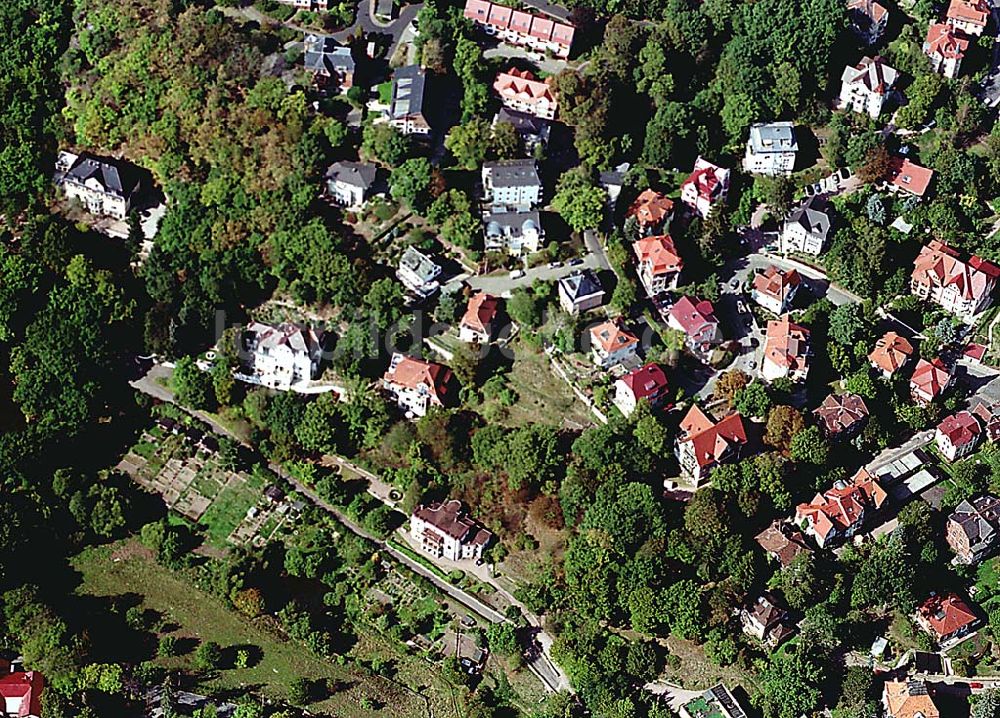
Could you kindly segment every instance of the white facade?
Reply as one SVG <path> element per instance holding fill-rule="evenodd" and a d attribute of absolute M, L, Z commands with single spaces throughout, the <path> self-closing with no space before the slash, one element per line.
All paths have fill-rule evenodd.
<path fill-rule="evenodd" d="M 441 267 L 435 263 L 428 257 L 412 247 L 408 247 L 403 254 L 397 272 L 397 277 L 408 290 L 422 297 L 428 297 L 439 289 L 437 278 L 441 273 Z"/>
<path fill-rule="evenodd" d="M 250 354 L 248 364 L 251 374 L 261 385 L 280 390 L 289 390 L 292 386 L 308 382 L 316 377 L 320 364 L 322 348 L 317 333 L 311 329 L 303 329 L 292 324 L 283 324 L 276 327 L 256 322 L 249 325 L 244 335 L 245 345 Z"/>
<path fill-rule="evenodd" d="M 794 168 L 798 148 L 792 122 L 776 122 L 768 124 L 755 124 L 751 126 L 744 161 L 744 166 L 747 172 L 772 176 L 790 175 Z"/>
<path fill-rule="evenodd" d="M 481 178 L 486 200 L 495 208 L 507 208 L 517 211 L 527 211 L 540 204 L 542 197 L 542 185 L 533 160 L 507 160 L 483 164 Z"/>
<path fill-rule="evenodd" d="M 779 248 L 782 253 L 800 252 L 816 256 L 822 253 L 828 237 L 830 226 L 829 216 L 824 212 L 813 207 L 811 202 L 791 212 L 783 224 L 779 240 Z"/>
<path fill-rule="evenodd" d="M 418 506 L 410 518 L 410 536 L 424 552 L 436 558 L 443 558 L 451 561 L 474 560 L 481 560 L 485 548 L 492 538 L 492 534 L 468 517 L 460 502 L 453 499 L 443 504 L 432 504 L 428 506 Z"/>
<path fill-rule="evenodd" d="M 139 182 L 124 165 L 86 155 L 79 155 L 61 151 L 56 164 L 58 180 L 68 198 L 80 201 L 90 214 L 108 216 L 124 221 L 131 208 L 134 195 L 138 192 Z"/>
<path fill-rule="evenodd" d="M 893 87 L 898 75 L 897 71 L 885 64 L 878 58 L 865 57 L 855 66 L 848 65 L 842 74 L 839 103 L 840 109 L 849 109 L 858 113 L 867 114 L 873 119 L 879 119 L 883 106 Z"/>

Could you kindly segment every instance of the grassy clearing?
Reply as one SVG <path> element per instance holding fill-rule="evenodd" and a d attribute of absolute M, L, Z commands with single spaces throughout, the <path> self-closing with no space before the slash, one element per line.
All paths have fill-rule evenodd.
<path fill-rule="evenodd" d="M 171 635 L 203 641 L 215 641 L 224 647 L 253 645 L 263 652 L 260 661 L 250 668 L 220 670 L 201 680 L 201 688 L 209 692 L 242 691 L 252 687 L 275 699 L 285 698 L 290 678 L 301 676 L 314 680 L 339 681 L 343 687 L 332 696 L 311 706 L 309 710 L 318 715 L 358 718 L 391 715 L 403 718 L 424 718 L 432 714 L 444 718 L 459 718 L 460 714 L 451 705 L 449 687 L 441 684 L 432 667 L 419 659 L 400 653 L 396 646 L 376 636 L 366 636 L 351 653 L 369 661 L 375 655 L 395 659 L 398 671 L 395 678 L 371 675 L 350 665 L 343 665 L 318 658 L 297 642 L 286 640 L 266 628 L 262 621 L 251 622 L 232 611 L 218 599 L 199 590 L 183 575 L 160 567 L 134 539 L 112 545 L 87 549 L 73 559 L 73 567 L 82 574 L 78 593 L 99 597 L 137 594 L 143 607 L 158 612 L 167 622 L 179 626 Z M 193 668 L 191 653 L 156 661 L 168 668 L 188 670 Z M 420 692 L 441 698 L 426 699 Z"/>
<path fill-rule="evenodd" d="M 507 409 L 507 416 L 503 423 L 513 426 L 521 426 L 533 423 L 541 423 L 562 427 L 567 422 L 588 426 L 593 423 L 592 416 L 584 405 L 575 396 L 569 386 L 552 372 L 547 356 L 518 343 L 515 358 L 509 377 L 509 384 L 519 395 L 518 401 Z"/>
<path fill-rule="evenodd" d="M 245 482 L 239 483 L 231 481 L 217 494 L 209 507 L 199 521 L 206 527 L 209 544 L 221 547 L 226 546 L 226 539 L 241 522 L 250 508 L 256 504 L 264 489 L 264 482 L 259 474 L 249 475 Z"/>

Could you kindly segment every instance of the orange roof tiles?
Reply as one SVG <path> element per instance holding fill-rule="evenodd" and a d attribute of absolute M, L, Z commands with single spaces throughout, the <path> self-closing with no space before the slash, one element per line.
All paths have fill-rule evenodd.
<path fill-rule="evenodd" d="M 596 326 L 592 327 L 590 331 L 592 341 L 600 346 L 605 352 L 609 354 L 628 346 L 638 344 L 639 339 L 632 334 L 622 329 L 615 322 L 608 321 Z"/>
<path fill-rule="evenodd" d="M 680 272 L 683 267 L 683 262 L 678 253 L 672 239 L 669 235 L 658 235 L 645 238 L 635 242 L 633 246 L 640 264 L 650 263 L 651 275 Z"/>
<path fill-rule="evenodd" d="M 875 349 L 868 355 L 871 363 L 887 374 L 893 374 L 903 366 L 914 353 L 914 348 L 909 341 L 895 332 L 888 332 L 876 342 Z"/>
<path fill-rule="evenodd" d="M 460 323 L 480 332 L 486 332 L 497 314 L 498 306 L 498 298 L 485 293 L 477 293 L 469 302 L 466 311 Z"/>
<path fill-rule="evenodd" d="M 695 403 L 680 422 L 680 429 L 685 441 L 691 442 L 695 458 L 699 466 L 705 468 L 721 460 L 731 447 L 747 444 L 747 434 L 741 415 L 737 413 L 730 414 L 718 422 L 714 421 Z"/>
<path fill-rule="evenodd" d="M 647 189 L 641 193 L 629 208 L 627 216 L 635 216 L 641 226 L 645 227 L 659 225 L 672 215 L 674 202 L 662 194 L 651 189 Z"/>
<path fill-rule="evenodd" d="M 805 328 L 792 322 L 787 314 L 778 319 L 768 322 L 764 347 L 764 358 L 779 366 L 793 370 L 807 370 L 808 366 L 809 344 L 810 331 Z"/>

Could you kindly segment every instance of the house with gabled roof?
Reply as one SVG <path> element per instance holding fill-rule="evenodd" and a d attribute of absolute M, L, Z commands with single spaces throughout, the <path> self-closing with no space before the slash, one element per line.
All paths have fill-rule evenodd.
<path fill-rule="evenodd" d="M 632 244 L 638 262 L 637 273 L 643 286 L 650 298 L 677 286 L 678 279 L 683 268 L 683 262 L 675 246 L 673 239 L 668 235 L 657 235 L 642 238 Z"/>
<path fill-rule="evenodd" d="M 483 552 L 492 540 L 493 534 L 470 517 L 462 503 L 454 498 L 445 502 L 435 502 L 427 505 L 419 504 L 410 517 L 410 536 L 424 552 L 436 558 L 444 558 L 451 561 L 478 560 L 482 558 Z"/>
<path fill-rule="evenodd" d="M 890 331 L 876 341 L 874 349 L 868 356 L 870 364 L 886 378 L 889 378 L 906 365 L 914 354 L 914 347 L 908 340 L 897 333 Z"/>
<path fill-rule="evenodd" d="M 681 185 L 681 201 L 687 206 L 698 216 L 704 219 L 708 217 L 715 206 L 725 204 L 727 198 L 730 182 L 730 170 L 716 165 L 698 156 L 695 163 L 693 171 Z"/>
<path fill-rule="evenodd" d="M 630 206 L 625 217 L 635 217 L 642 235 L 651 235 L 668 228 L 674 213 L 674 202 L 663 194 L 651 189 L 645 189 Z"/>
<path fill-rule="evenodd" d="M 983 438 L 983 430 L 978 420 L 971 412 L 963 410 L 944 418 L 936 427 L 934 438 L 937 448 L 948 461 L 952 462 L 970 455 L 975 449 Z"/>
<path fill-rule="evenodd" d="M 975 255 L 965 260 L 958 251 L 937 240 L 931 240 L 921 251 L 914 263 L 914 268 L 911 274 L 911 292 L 921 299 L 929 300 L 966 321 L 970 321 L 978 314 L 990 306 L 1000 273 L 1000 267 Z"/>
<path fill-rule="evenodd" d="M 971 407 L 971 411 L 981 423 L 983 427 L 985 440 L 992 442 L 1000 441 L 1000 404 L 993 403 L 989 403 L 980 398 L 972 400 Z"/>
<path fill-rule="evenodd" d="M 740 611 L 740 618 L 744 633 L 753 637 L 772 650 L 794 633 L 794 629 L 789 618 L 788 612 L 771 592 L 764 592 L 756 597 L 753 601 L 743 606 Z"/>
<path fill-rule="evenodd" d="M 828 395 L 821 405 L 813 411 L 817 424 L 825 437 L 833 441 L 837 441 L 847 439 L 857 435 L 868 421 L 869 411 L 862 397 L 856 394 L 848 393 Z"/>
<path fill-rule="evenodd" d="M 431 130 L 425 107 L 426 91 L 426 74 L 424 69 L 418 65 L 409 65 L 396 69 L 393 75 L 389 116 L 390 123 L 404 135 L 428 135 Z"/>
<path fill-rule="evenodd" d="M 776 315 L 781 315 L 788 311 L 802 282 L 800 274 L 794 269 L 784 270 L 770 264 L 764 271 L 755 275 L 751 286 L 751 299 L 764 308 Z"/>
<path fill-rule="evenodd" d="M 887 8 L 874 0 L 848 0 L 847 9 L 852 28 L 855 33 L 861 41 L 868 45 L 876 45 L 884 34 L 888 24 L 889 12 Z"/>
<path fill-rule="evenodd" d="M 778 562 L 783 568 L 789 566 L 799 554 L 812 552 L 805 536 L 794 524 L 776 520 L 755 537 L 756 541 L 767 554 Z"/>
<path fill-rule="evenodd" d="M 926 195 L 934 174 L 933 170 L 921 166 L 907 159 L 895 156 L 890 158 L 889 165 L 889 174 L 881 184 L 882 189 L 895 193 L 900 193 L 920 198 Z"/>
<path fill-rule="evenodd" d="M 423 417 L 433 407 L 443 407 L 450 398 L 453 377 L 451 369 L 443 365 L 407 356 L 397 352 L 392 355 L 389 366 L 382 379 L 382 387 L 395 401 L 398 407 L 409 417 Z"/>
<path fill-rule="evenodd" d="M 0 714 L 12 718 L 40 718 L 42 711 L 41 698 L 45 685 L 45 679 L 39 671 L 20 671 L 8 670 L 0 675 L 0 705 L 3 709 Z"/>
<path fill-rule="evenodd" d="M 512 68 L 498 74 L 493 86 L 503 105 L 511 110 L 532 115 L 541 119 L 552 120 L 556 114 L 558 103 L 551 85 L 547 82 L 538 80 L 531 71 Z"/>
<path fill-rule="evenodd" d="M 784 315 L 777 320 L 769 321 L 767 325 L 761 364 L 761 377 L 767 381 L 773 381 L 779 378 L 787 378 L 793 381 L 804 381 L 808 375 L 811 354 L 809 330 L 800 325 L 793 323 L 788 315 Z"/>
<path fill-rule="evenodd" d="M 632 370 L 616 380 L 614 385 L 615 391 L 613 402 L 626 418 L 631 415 L 639 402 L 644 400 L 657 407 L 667 398 L 668 384 L 666 376 L 661 367 L 653 362 Z"/>
<path fill-rule="evenodd" d="M 985 558 L 995 552 L 1000 534 L 1000 498 L 986 493 L 962 501 L 949 516 L 946 528 L 946 540 L 956 555 L 955 561 L 964 564 L 977 564 Z"/>
<path fill-rule="evenodd" d="M 950 386 L 954 377 L 953 371 L 939 357 L 929 361 L 922 358 L 918 361 L 910 380 L 910 389 L 912 398 L 918 403 L 923 404 L 929 403 L 941 396 Z"/>
<path fill-rule="evenodd" d="M 304 37 L 303 50 L 303 62 L 304 68 L 326 84 L 335 86 L 339 92 L 344 92 L 352 87 L 356 66 L 350 47 L 340 45 L 333 37 L 308 33 Z"/>
<path fill-rule="evenodd" d="M 523 143 L 526 151 L 529 155 L 533 154 L 536 148 L 547 144 L 551 133 L 550 122 L 528 113 L 516 111 L 505 106 L 500 108 L 493 121 L 494 131 L 499 123 L 505 123 L 511 125 Z"/>
<path fill-rule="evenodd" d="M 493 340 L 496 329 L 495 323 L 498 313 L 499 298 L 480 291 L 470 299 L 459 326 L 459 340 L 468 343 L 488 344 Z"/>
<path fill-rule="evenodd" d="M 839 99 L 839 107 L 863 114 L 867 114 L 873 119 L 878 119 L 885 103 L 893 89 L 899 74 L 879 57 L 869 57 L 865 56 L 855 65 L 846 66 L 841 77 L 841 89 Z"/>
<path fill-rule="evenodd" d="M 756 123 L 751 126 L 744 159 L 744 168 L 748 173 L 772 176 L 786 176 L 791 174 L 795 165 L 798 147 L 793 122 L 784 121 L 768 123 Z"/>
<path fill-rule="evenodd" d="M 819 199 L 813 196 L 790 212 L 783 224 L 779 239 L 779 250 L 783 253 L 799 252 L 817 256 L 821 254 L 827 242 L 831 226 L 830 216 Z"/>
<path fill-rule="evenodd" d="M 906 680 L 889 680 L 885 682 L 882 695 L 882 702 L 886 718 L 941 718 L 941 713 L 930 694 L 926 682 L 918 679 L 908 679 Z"/>
<path fill-rule="evenodd" d="M 483 218 L 484 248 L 487 252 L 504 250 L 513 255 L 531 254 L 540 250 L 545 235 L 542 226 L 540 213 L 535 210 L 508 211 L 507 210 L 485 212 Z"/>
<path fill-rule="evenodd" d="M 509 211 L 516 212 L 527 212 L 538 205 L 542 198 L 543 188 L 535 160 L 529 159 L 515 159 L 487 162 L 482 165 L 481 178 L 484 194 L 484 198 L 490 205 L 493 212 Z"/>
<path fill-rule="evenodd" d="M 746 428 L 742 417 L 737 411 L 717 421 L 704 412 L 697 404 L 693 404 L 681 421 L 675 445 L 675 451 L 682 473 L 691 480 L 697 487 L 707 480 L 712 470 L 718 465 L 738 460 L 741 456 L 748 442 Z"/>
<path fill-rule="evenodd" d="M 915 617 L 917 624 L 935 640 L 939 647 L 946 648 L 978 629 L 982 622 L 971 604 L 954 592 L 942 594 L 933 594 L 918 607 Z"/>
<path fill-rule="evenodd" d="M 286 391 L 299 384 L 306 384 L 318 375 L 322 354 L 322 332 L 311 327 L 301 327 L 291 323 L 283 323 L 275 326 L 253 321 L 242 333 L 241 338 L 243 353 L 246 357 L 245 366 L 246 374 L 237 374 L 242 380 L 279 390 Z"/>
<path fill-rule="evenodd" d="M 369 196 L 375 183 L 377 175 L 377 167 L 373 164 L 349 161 L 339 161 L 330 165 L 325 175 L 327 195 L 337 204 L 352 209 L 362 208 Z"/>
<path fill-rule="evenodd" d="M 560 307 L 568 313 L 575 316 L 602 305 L 604 300 L 605 292 L 597 275 L 592 269 L 584 269 L 569 274 L 560 278 L 557 283 Z"/>
<path fill-rule="evenodd" d="M 970 37 L 979 37 L 983 34 L 991 15 L 991 8 L 986 0 L 951 0 L 946 15 L 945 22 L 956 30 Z"/>
<path fill-rule="evenodd" d="M 929 59 L 933 71 L 954 80 L 958 75 L 970 42 L 969 37 L 948 23 L 930 23 L 923 47 L 923 52 Z"/>
<path fill-rule="evenodd" d="M 505 42 L 547 52 L 564 59 L 569 56 L 575 32 L 572 26 L 545 17 L 484 0 L 467 0 L 465 6 L 463 15 L 489 35 L 494 36 Z"/>
<path fill-rule="evenodd" d="M 608 321 L 594 326 L 590 330 L 591 352 L 593 361 L 596 366 L 606 369 L 620 364 L 635 361 L 639 347 L 639 339 L 633 334 L 620 326 L 614 321 Z"/>
<path fill-rule="evenodd" d="M 684 332 L 688 345 L 692 350 L 705 352 L 714 346 L 722 342 L 723 338 L 719 321 L 716 316 L 712 302 L 682 295 L 669 309 L 667 313 L 667 323 L 671 328 Z"/>
<path fill-rule="evenodd" d="M 68 198 L 79 200 L 90 214 L 109 216 L 119 220 L 124 220 L 138 199 L 141 185 L 140 175 L 136 167 L 127 162 L 108 158 L 102 158 L 86 153 L 77 154 L 61 151 L 57 160 L 57 181 Z"/>
<path fill-rule="evenodd" d="M 831 488 L 821 494 L 817 493 L 811 502 L 799 504 L 796 509 L 795 520 L 822 548 L 851 537 L 861 529 L 867 519 L 882 507 L 888 496 L 875 478 L 862 468 L 849 482 L 839 481 Z"/>

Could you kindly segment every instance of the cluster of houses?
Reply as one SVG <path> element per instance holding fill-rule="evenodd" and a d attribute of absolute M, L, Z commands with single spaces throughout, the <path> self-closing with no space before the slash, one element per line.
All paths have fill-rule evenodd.
<path fill-rule="evenodd" d="M 990 18 L 991 9 L 986 0 L 951 0 L 943 22 L 931 20 L 923 46 L 923 51 L 930 61 L 932 69 L 950 79 L 956 78 L 960 71 L 962 62 L 970 44 L 982 35 Z"/>

